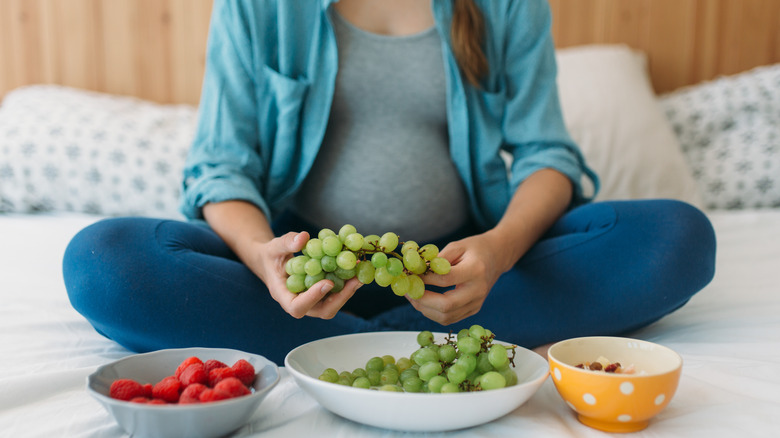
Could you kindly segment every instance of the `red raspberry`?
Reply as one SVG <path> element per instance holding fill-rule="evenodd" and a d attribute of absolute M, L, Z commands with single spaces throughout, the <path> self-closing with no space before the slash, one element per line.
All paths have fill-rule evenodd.
<path fill-rule="evenodd" d="M 153 386 L 151 383 L 147 383 L 143 385 L 144 392 L 144 396 L 149 399 L 153 399 Z"/>
<path fill-rule="evenodd" d="M 243 359 L 239 359 L 232 367 L 234 374 L 244 385 L 248 386 L 252 385 L 255 378 L 255 370 L 252 364 L 247 361 Z"/>
<path fill-rule="evenodd" d="M 161 399 L 155 398 L 150 400 L 149 400 L 148 404 L 161 405 L 167 404 L 167 402 Z"/>
<path fill-rule="evenodd" d="M 208 375 L 204 368 L 204 363 L 193 363 L 185 368 L 178 377 L 183 386 L 186 387 L 189 385 L 196 383 L 204 384 L 204 385 L 208 383 Z"/>
<path fill-rule="evenodd" d="M 207 360 L 204 364 L 204 367 L 207 373 L 210 373 L 212 369 L 229 367 L 226 364 L 218 360 L 213 359 L 209 359 L 211 360 Z"/>
<path fill-rule="evenodd" d="M 136 397 L 144 397 L 145 393 L 143 385 L 132 379 L 117 379 L 110 385 L 109 396 L 112 398 L 120 400 L 128 401 Z"/>
<path fill-rule="evenodd" d="M 178 402 L 181 386 L 182 388 L 181 382 L 174 376 L 169 376 L 164 378 L 159 382 L 153 386 L 153 394 L 154 398 L 158 398 L 170 403 L 174 403 Z"/>
<path fill-rule="evenodd" d="M 209 386 L 212 388 L 220 381 L 226 378 L 231 377 L 235 377 L 233 369 L 229 367 L 225 367 L 219 368 L 214 369 L 209 372 Z"/>
<path fill-rule="evenodd" d="M 238 378 L 234 377 L 228 377 L 218 383 L 214 388 L 214 390 L 219 392 L 223 392 L 229 395 L 229 398 L 238 397 L 250 394 L 251 392 Z"/>
<path fill-rule="evenodd" d="M 199 403 L 201 394 L 204 390 L 208 389 L 206 385 L 199 383 L 193 383 L 186 387 L 182 393 L 179 399 L 179 404 Z"/>
<path fill-rule="evenodd" d="M 203 364 L 203 363 L 200 358 L 194 357 L 190 357 L 181 362 L 181 363 L 177 368 L 174 374 L 174 376 L 178 378 L 185 369 L 190 365 L 197 363 Z"/>
<path fill-rule="evenodd" d="M 217 391 L 211 388 L 207 388 L 200 394 L 199 398 L 201 402 L 212 402 L 216 401 L 223 400 L 230 398 L 229 394 L 222 391 Z"/>
<path fill-rule="evenodd" d="M 151 400 L 150 399 L 146 397 L 139 396 L 137 397 L 132 398 L 134 399 L 128 400 L 132 403 L 146 404 L 147 403 Z"/>

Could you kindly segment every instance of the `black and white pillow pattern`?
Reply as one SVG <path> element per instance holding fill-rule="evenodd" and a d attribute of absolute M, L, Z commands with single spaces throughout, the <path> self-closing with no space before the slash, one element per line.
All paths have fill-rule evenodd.
<path fill-rule="evenodd" d="M 688 162 L 699 185 L 707 209 L 747 209 L 780 208 L 780 64 L 757 68 L 737 75 L 721 78 L 677 91 L 660 97 L 660 102 L 678 137 Z"/>
<path fill-rule="evenodd" d="M 59 86 L 37 85 L 17 89 L 8 94 L 0 105 L 0 212 L 31 213 L 49 211 L 65 211 L 111 216 L 131 215 L 179 218 L 178 205 L 183 164 L 195 130 L 197 108 L 184 105 L 161 105 L 128 97 L 97 93 Z"/>

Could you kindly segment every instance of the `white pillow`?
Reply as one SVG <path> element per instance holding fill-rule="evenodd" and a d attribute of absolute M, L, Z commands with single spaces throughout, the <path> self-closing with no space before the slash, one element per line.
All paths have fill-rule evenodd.
<path fill-rule="evenodd" d="M 695 85 L 661 96 L 661 103 L 678 136 L 702 192 L 706 206 L 711 209 L 737 209 L 780 208 L 780 64 L 761 67 L 730 76 Z"/>
<path fill-rule="evenodd" d="M 113 216 L 128 215 L 180 218 L 178 203 L 184 161 L 194 133 L 197 109 L 190 106 L 161 105 L 133 98 L 97 93 L 51 85 L 37 85 L 16 89 L 8 94 L 0 106 L 0 212 L 33 213 L 43 211 L 69 211 Z"/>
<path fill-rule="evenodd" d="M 573 138 L 580 146 L 587 162 L 600 177 L 601 189 L 595 200 L 670 198 L 688 202 L 699 207 L 703 205 L 696 183 L 686 162 L 677 139 L 659 105 L 649 79 L 646 56 L 623 45 L 588 45 L 557 50 L 559 91 L 565 123 Z"/>

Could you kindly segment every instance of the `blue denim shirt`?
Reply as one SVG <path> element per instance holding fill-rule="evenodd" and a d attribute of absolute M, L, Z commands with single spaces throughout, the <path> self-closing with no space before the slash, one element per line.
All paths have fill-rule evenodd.
<path fill-rule="evenodd" d="M 316 157 L 326 129 L 337 76 L 338 52 L 331 23 L 326 10 L 334 0 L 221 0 L 214 3 L 209 37 L 206 69 L 199 111 L 199 123 L 184 171 L 182 211 L 190 219 L 202 218 L 201 208 L 208 202 L 243 199 L 260 207 L 269 220 L 282 211 L 305 178 Z M 470 86 L 461 76 L 450 46 L 451 0 L 433 0 L 433 14 L 443 45 L 450 153 L 469 196 L 471 212 L 477 224 L 486 229 L 498 223 L 518 185 L 532 173 L 543 168 L 557 169 L 572 181 L 574 188 L 573 206 L 589 201 L 595 193 L 585 196 L 581 180 L 587 175 L 598 191 L 598 178 L 586 165 L 578 146 L 572 141 L 564 125 L 557 92 L 555 53 L 550 31 L 551 16 L 547 0 L 479 0 L 487 30 L 485 49 L 490 69 L 481 89 Z M 509 173 L 500 153 L 502 149 L 512 157 Z"/>

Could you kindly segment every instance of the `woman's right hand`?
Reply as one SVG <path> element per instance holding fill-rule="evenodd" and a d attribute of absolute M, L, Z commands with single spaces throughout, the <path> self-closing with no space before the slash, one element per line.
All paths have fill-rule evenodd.
<path fill-rule="evenodd" d="M 342 290 L 336 293 L 330 293 L 333 287 L 333 282 L 329 280 L 321 280 L 306 291 L 296 294 L 289 291 L 286 285 L 287 274 L 284 268 L 286 262 L 304 247 L 310 238 L 307 232 L 290 232 L 280 237 L 274 238 L 267 242 L 257 242 L 255 250 L 251 251 L 255 257 L 251 262 L 250 268 L 263 280 L 272 296 L 282 307 L 287 313 L 296 318 L 301 318 L 305 316 L 317 317 L 327 319 L 333 318 L 361 285 L 355 278 L 346 282 Z"/>
<path fill-rule="evenodd" d="M 264 282 L 274 300 L 278 302 L 287 313 L 296 318 L 307 316 L 329 319 L 334 317 L 360 285 L 359 281 L 352 279 L 346 282 L 343 289 L 337 293 L 328 294 L 334 285 L 330 280 L 323 280 L 313 285 L 309 290 L 296 294 L 289 291 L 286 286 L 287 273 L 284 268 L 286 262 L 296 253 L 302 250 L 310 238 L 307 232 L 291 232 L 279 237 L 275 237 L 266 217 L 256 206 L 248 202 L 237 200 L 206 204 L 203 209 L 204 217 L 211 227 L 226 243 L 248 268 Z"/>

